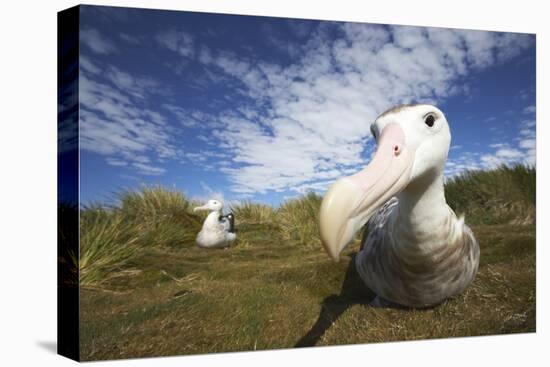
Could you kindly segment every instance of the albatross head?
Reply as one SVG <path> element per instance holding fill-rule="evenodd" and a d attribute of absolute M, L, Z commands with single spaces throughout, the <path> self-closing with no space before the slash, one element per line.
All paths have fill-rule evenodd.
<path fill-rule="evenodd" d="M 219 200 L 209 200 L 205 205 L 197 207 L 194 208 L 194 211 L 206 211 L 204 210 L 211 211 L 215 211 L 220 212 L 223 208 L 223 203 Z"/>
<path fill-rule="evenodd" d="M 320 232 L 323 245 L 333 259 L 338 261 L 339 255 L 355 234 L 386 201 L 405 190 L 421 190 L 423 185 L 442 175 L 450 144 L 450 130 L 444 114 L 436 107 L 429 105 L 408 105 L 390 109 L 378 117 L 370 127 L 377 144 L 377 149 L 370 163 L 362 170 L 354 175 L 342 178 L 332 185 L 324 197 L 320 211 Z"/>

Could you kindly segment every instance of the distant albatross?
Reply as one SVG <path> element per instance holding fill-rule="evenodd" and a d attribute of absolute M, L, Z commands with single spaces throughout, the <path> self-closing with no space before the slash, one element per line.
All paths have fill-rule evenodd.
<path fill-rule="evenodd" d="M 225 216 L 222 215 L 223 203 L 219 200 L 210 200 L 204 205 L 199 207 L 195 207 L 194 211 L 206 210 L 210 212 L 204 222 L 201 230 L 197 236 L 196 242 L 199 247 L 208 248 L 222 248 L 227 247 L 236 240 L 236 235 L 234 232 L 234 217 L 232 213 Z"/>
<path fill-rule="evenodd" d="M 465 290 L 475 277 L 479 262 L 479 246 L 471 230 L 464 222 L 464 217 L 458 218 L 446 202 L 444 193 L 443 174 L 451 139 L 450 129 L 443 113 L 436 107 L 429 105 L 406 105 L 393 108 L 380 115 L 371 126 L 371 131 L 377 143 L 377 150 L 370 164 L 354 175 L 339 179 L 324 196 L 320 211 L 320 232 L 323 245 L 330 256 L 336 260 L 358 230 L 368 222 L 367 229 L 368 233 L 361 245 L 361 250 L 355 258 L 355 265 L 364 283 L 377 295 L 376 304 L 389 302 L 410 307 L 425 307 L 435 305 Z"/>

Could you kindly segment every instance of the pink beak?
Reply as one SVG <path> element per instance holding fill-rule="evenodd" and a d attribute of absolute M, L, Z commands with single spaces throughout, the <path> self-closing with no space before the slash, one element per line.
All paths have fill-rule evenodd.
<path fill-rule="evenodd" d="M 209 208 L 208 204 L 205 204 L 205 205 L 197 207 L 196 206 L 193 210 L 194 212 L 199 211 L 203 211 L 210 210 L 210 206 Z"/>
<path fill-rule="evenodd" d="M 323 245 L 330 256 L 336 261 L 343 250 L 353 238 L 355 234 L 385 202 L 405 188 L 409 182 L 414 159 L 414 152 L 409 151 L 405 144 L 405 136 L 399 124 L 391 123 L 384 128 L 379 139 L 377 150 L 371 162 L 362 170 L 354 175 L 342 178 L 332 185 L 323 198 L 320 211 L 320 232 Z"/>

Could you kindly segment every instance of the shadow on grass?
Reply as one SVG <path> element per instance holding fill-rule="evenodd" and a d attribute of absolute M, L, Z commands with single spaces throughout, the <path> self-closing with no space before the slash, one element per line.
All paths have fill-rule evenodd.
<path fill-rule="evenodd" d="M 295 345 L 295 347 L 308 347 L 315 346 L 316 344 L 328 329 L 347 309 L 358 304 L 363 305 L 367 305 L 374 299 L 376 295 L 366 287 L 356 270 L 355 265 L 355 252 L 351 257 L 339 295 L 330 295 L 323 300 L 320 314 L 316 322 L 312 327 Z"/>

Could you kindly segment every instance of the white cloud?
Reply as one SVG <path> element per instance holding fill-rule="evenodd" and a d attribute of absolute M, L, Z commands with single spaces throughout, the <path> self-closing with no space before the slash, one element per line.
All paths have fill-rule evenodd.
<path fill-rule="evenodd" d="M 187 32 L 181 31 L 171 30 L 166 32 L 158 34 L 156 37 L 157 42 L 161 45 L 169 49 L 178 53 L 182 56 L 189 58 L 195 56 L 194 40 L 193 36 Z"/>
<path fill-rule="evenodd" d="M 106 161 L 109 165 L 116 166 L 127 166 L 128 164 L 127 162 L 119 159 L 113 158 L 107 158 Z"/>
<path fill-rule="evenodd" d="M 499 62 L 503 62 L 507 61 L 512 58 L 518 56 L 525 49 L 530 46 L 532 41 L 532 37 L 528 34 L 512 33 L 501 33 L 496 37 L 497 43 L 495 49 L 495 56 Z"/>
<path fill-rule="evenodd" d="M 96 75 L 97 75 L 102 72 L 101 68 L 92 61 L 87 57 L 86 56 L 81 54 L 79 58 L 79 64 L 80 68 L 91 74 Z"/>
<path fill-rule="evenodd" d="M 143 77 L 137 77 L 112 66 L 107 67 L 85 56 L 81 56 L 81 69 L 79 85 L 80 103 L 80 148 L 105 156 L 106 162 L 113 166 L 130 168 L 144 175 L 159 175 L 165 172 L 164 168 L 158 167 L 159 163 L 168 158 L 176 158 L 182 154 L 172 141 L 173 129 L 159 112 L 145 107 L 147 97 L 156 94 L 165 95 L 159 83 L 152 79 Z"/>
<path fill-rule="evenodd" d="M 498 157 L 505 159 L 511 159 L 518 158 L 522 156 L 522 154 L 519 150 L 510 148 L 503 148 L 496 151 L 495 156 Z"/>
<path fill-rule="evenodd" d="M 58 153 L 63 153 L 77 149 L 78 149 L 78 81 L 76 77 L 77 73 L 74 73 L 74 77 L 65 83 L 59 84 L 58 101 L 58 114 L 59 118 L 58 133 Z"/>
<path fill-rule="evenodd" d="M 521 125 L 526 128 L 534 128 L 536 124 L 536 121 L 534 120 L 526 119 L 521 121 Z"/>
<path fill-rule="evenodd" d="M 137 162 L 133 162 L 132 165 L 136 168 L 142 173 L 148 175 L 152 175 L 154 176 L 163 174 L 166 170 L 165 169 L 161 167 L 157 167 Z"/>
<path fill-rule="evenodd" d="M 231 191 L 243 194 L 287 191 L 324 190 L 335 178 L 363 167 L 374 146 L 368 129 L 377 114 L 394 105 L 415 101 L 435 103 L 457 93 L 467 93 L 469 88 L 460 78 L 471 72 L 508 60 L 529 46 L 530 39 L 526 35 L 476 31 L 396 26 L 388 27 L 355 23 L 322 23 L 318 28 L 308 29 L 306 42 L 287 50 L 295 62 L 284 67 L 264 60 L 249 59 L 245 55 L 208 49 L 191 38 L 174 32 L 166 34 L 159 41 L 166 47 L 188 58 L 193 57 L 212 72 L 225 74 L 243 96 L 230 113 L 222 112 L 215 118 L 219 124 L 206 139 L 218 141 L 218 146 L 231 154 L 233 165 L 217 165 L 232 183 Z M 484 158 L 463 152 L 461 160 L 449 162 L 454 172 L 475 167 L 481 168 L 500 160 L 518 159 L 524 150 L 514 147 L 501 147 Z M 192 112 L 171 108 L 173 113 L 185 118 Z M 338 32 L 340 39 L 332 39 Z M 275 47 L 281 47 L 271 39 Z"/>
<path fill-rule="evenodd" d="M 207 156 L 205 154 L 199 153 L 186 153 L 185 156 L 188 160 L 193 162 L 194 163 L 202 163 L 206 161 L 207 160 Z"/>
<path fill-rule="evenodd" d="M 461 151 L 457 157 L 453 158 L 449 158 L 446 163 L 445 170 L 445 177 L 448 178 L 461 174 L 465 171 L 477 170 L 483 168 L 480 157 L 480 154 L 476 152 L 471 152 L 467 151 L 463 152 Z"/>
<path fill-rule="evenodd" d="M 96 29 L 89 28 L 87 29 L 82 29 L 80 32 L 80 39 L 82 43 L 88 47 L 94 52 L 100 54 L 108 54 L 112 53 L 116 51 L 114 44 L 101 35 Z"/>
<path fill-rule="evenodd" d="M 78 109 L 74 107 L 74 110 L 66 115 L 64 119 L 59 122 L 58 129 L 58 153 L 63 153 L 77 149 L 78 149 Z"/>
<path fill-rule="evenodd" d="M 522 100 L 526 100 L 531 97 L 530 96 L 531 94 L 529 90 L 520 90 L 518 93 L 519 98 Z"/>
<path fill-rule="evenodd" d="M 527 138 L 529 139 L 524 139 L 520 140 L 519 145 L 520 148 L 525 149 L 535 149 L 536 145 L 536 140 L 533 138 Z"/>
<path fill-rule="evenodd" d="M 502 165 L 508 165 L 521 162 L 521 158 L 525 158 L 525 153 L 520 150 L 516 148 L 511 147 L 507 144 L 505 144 L 499 148 L 493 153 L 485 154 L 480 157 L 481 164 L 481 168 L 489 169 L 496 168 Z"/>
<path fill-rule="evenodd" d="M 524 153 L 523 163 L 530 165 L 536 165 L 536 120 L 523 120 L 520 124 L 520 130 L 516 141 L 518 141 L 518 146 Z"/>
<path fill-rule="evenodd" d="M 190 128 L 196 126 L 197 124 L 196 120 L 192 117 L 191 113 L 184 109 L 180 107 L 170 104 L 163 104 L 162 107 L 173 113 L 178 120 L 179 124 L 180 123 L 184 126 Z"/>
<path fill-rule="evenodd" d="M 138 45 L 140 42 L 140 40 L 136 37 L 126 33 L 120 33 L 119 36 L 119 38 L 128 43 L 134 45 Z"/>
<path fill-rule="evenodd" d="M 144 99 L 147 94 L 166 94 L 167 92 L 163 90 L 159 82 L 149 77 L 136 77 L 114 66 L 111 66 L 106 69 L 106 73 L 105 77 L 115 85 L 120 90 L 139 98 Z"/>
<path fill-rule="evenodd" d="M 229 203 L 225 203 L 225 197 L 223 191 L 219 190 L 215 190 L 210 187 L 209 185 L 202 181 L 201 180 L 200 184 L 202 191 L 203 189 L 203 194 L 197 197 L 196 200 L 203 202 L 205 202 L 209 200 L 218 200 L 224 203 L 225 207 L 227 208 Z"/>
<path fill-rule="evenodd" d="M 503 165 L 511 165 L 519 163 L 530 165 L 535 165 L 536 161 L 536 144 L 535 133 L 532 126 L 524 128 L 519 131 L 518 136 L 515 140 L 517 144 L 513 146 L 508 143 L 491 144 L 490 146 L 495 151 L 481 155 L 479 162 L 480 163 L 471 169 L 491 169 Z"/>
<path fill-rule="evenodd" d="M 535 121 L 529 119 L 520 121 L 518 128 L 516 137 L 510 142 L 493 143 L 488 145 L 491 151 L 483 154 L 478 153 L 464 152 L 457 158 L 452 158 L 447 162 L 445 174 L 448 177 L 452 177 L 461 173 L 467 170 L 492 169 L 504 165 L 512 165 L 520 163 L 532 166 L 536 165 L 536 140 Z M 494 133 L 498 134 L 502 132 L 497 129 Z"/>
<path fill-rule="evenodd" d="M 529 106 L 528 106 L 523 109 L 523 113 L 526 114 L 532 114 L 536 112 L 536 107 L 533 105 Z"/>

